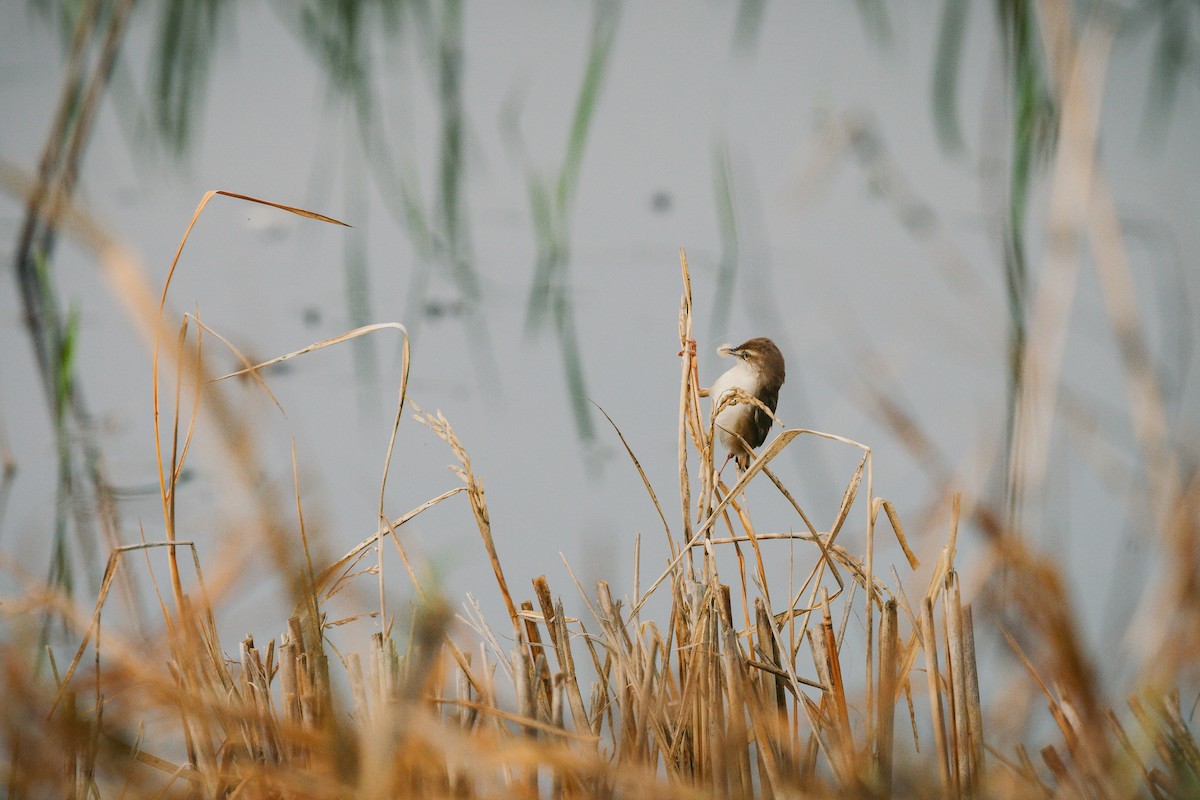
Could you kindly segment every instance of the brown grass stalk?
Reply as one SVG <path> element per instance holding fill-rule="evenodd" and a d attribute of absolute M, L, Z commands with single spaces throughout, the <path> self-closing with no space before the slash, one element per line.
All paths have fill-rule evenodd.
<path fill-rule="evenodd" d="M 316 797 L 535 797 L 742 797 L 1070 797 L 1181 796 L 1197 784 L 1200 754 L 1178 694 L 1155 684 L 1131 699 L 1128 728 L 1105 706 L 1057 567 L 1001 532 L 992 537 L 991 566 L 1009 576 L 1010 592 L 984 596 L 1019 618 L 1009 643 L 1027 668 L 1022 681 L 1043 691 L 1055 732 L 1028 752 L 1024 743 L 984 741 L 997 730 L 982 703 L 974 637 L 992 618 L 973 614 L 972 581 L 956 572 L 961 505 L 956 497 L 944 546 L 907 539 L 895 505 L 876 495 L 873 450 L 845 436 L 784 426 L 729 487 L 713 477 L 711 411 L 706 426 L 692 345 L 691 277 L 681 251 L 684 292 L 678 326 L 684 353 L 679 400 L 679 521 L 668 520 L 638 459 L 610 417 L 667 534 L 661 574 L 645 589 L 636 564 L 632 597 L 621 597 L 604 579 L 586 590 L 563 559 L 584 611 L 572 618 L 544 575 L 531 581 L 536 601 L 513 598 L 496 545 L 481 477 L 445 416 L 420 412 L 417 418 L 454 454 L 459 485 L 394 518 L 383 511 L 392 446 L 381 482 L 377 530 L 336 560 L 321 556 L 297 494 L 298 532 L 260 515 L 250 520 L 293 594 L 294 612 L 277 639 L 249 635 L 227 647 L 219 640 L 219 604 L 243 568 L 221 563 L 219 580 L 205 580 L 200 565 L 212 552 L 175 538 L 175 487 L 194 432 L 221 402 L 214 386 L 203 392 L 185 424 L 183 376 L 208 379 L 199 341 L 222 340 L 192 315 L 160 343 L 177 375 L 174 420 L 160 429 L 161 496 L 167 540 L 114 549 L 90 617 L 59 596 L 34 591 L 3 606 L 6 615 L 59 607 L 82 643 L 64 672 L 48 682 L 6 657 L 0 687 L 11 709 L 0 713 L 0 733 L 14 741 L 5 782 L 18 795 Z M 414 517 L 461 494 L 471 509 L 508 621 L 492 628 L 487 606 L 472 598 L 458 623 L 445 603 L 423 585 L 397 535 Z M 148 644 L 102 623 L 111 585 L 131 550 L 159 552 L 171 552 L 173 602 L 163 599 L 164 631 Z M 832 523 L 819 531 L 774 462 L 784 449 L 818 439 L 859 452 L 839 502 L 811 514 Z M 379 622 L 364 648 L 342 655 L 340 630 L 328 613 L 362 574 L 354 569 L 372 551 L 379 562 L 366 570 L 380 585 Z M 911 603 L 898 571 L 886 569 L 875 526 L 882 511 L 910 568 L 929 563 Z M 359 336 L 403 325 L 381 322 L 258 364 L 239 361 L 265 387 L 268 366 Z M 788 500 L 782 519 L 752 518 L 756 483 Z M 929 720 L 918 725 L 910 696 L 919 656 L 926 672 Z M 416 594 L 412 610 L 399 613 L 382 589 L 406 575 Z M 185 546 L 193 556 L 195 589 L 186 593 L 175 554 Z M 907 695 L 914 747 L 894 727 L 901 692 Z M 384 539 L 391 536 L 405 570 L 383 573 Z M 392 443 L 406 400 L 407 350 Z M 788 557 L 788 585 L 771 584 L 783 556 Z M 253 454 L 229 442 L 244 470 Z M 694 569 L 692 548 L 703 548 L 703 571 Z M 938 612 L 946 661 L 939 660 Z M 228 437 L 241 423 L 221 422 Z"/>

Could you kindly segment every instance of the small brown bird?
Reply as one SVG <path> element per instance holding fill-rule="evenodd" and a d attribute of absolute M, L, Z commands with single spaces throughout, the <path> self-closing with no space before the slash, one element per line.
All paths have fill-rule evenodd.
<path fill-rule="evenodd" d="M 714 410 L 720 405 L 723 396 L 736 386 L 757 399 L 773 412 L 777 407 L 779 391 L 785 379 L 785 365 L 782 353 L 771 339 L 757 336 L 736 347 L 721 345 L 717 354 L 736 357 L 737 363 L 719 377 L 708 391 Z M 721 470 L 731 458 L 735 458 L 740 472 L 745 470 L 753 457 L 752 449 L 764 443 L 773 422 L 772 418 L 758 407 L 744 402 L 727 406 L 717 416 L 715 422 L 718 441 L 730 451 Z"/>

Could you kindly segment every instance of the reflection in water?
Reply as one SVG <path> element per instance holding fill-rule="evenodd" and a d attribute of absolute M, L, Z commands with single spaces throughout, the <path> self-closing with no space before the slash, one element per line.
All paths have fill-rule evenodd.
<path fill-rule="evenodd" d="M 499 389 L 499 379 L 487 326 L 481 286 L 470 241 L 468 218 L 463 196 L 466 173 L 464 150 L 466 119 L 462 89 L 463 71 L 463 10 L 461 0 L 446 0 L 439 4 L 337 4 L 333 10 L 307 12 L 302 30 L 307 43 L 326 66 L 333 88 L 352 99 L 354 118 L 370 178 L 376 181 L 387 209 L 406 229 L 418 259 L 409 280 L 404 315 L 415 338 L 426 316 L 424 309 L 434 270 L 446 278 L 458 293 L 470 339 L 475 368 L 486 387 Z M 438 167 L 434 198 L 428 203 L 423 199 L 417 153 L 410 140 L 401 135 L 395 156 L 384 124 L 372 68 L 372 55 L 378 44 L 371 35 L 377 31 L 385 43 L 393 39 L 418 49 L 419 60 L 436 85 L 440 118 Z M 366 252 L 347 242 L 346 262 L 349 315 L 356 325 L 366 324 L 380 310 L 370 308 Z M 366 176 L 349 174 L 362 164 L 347 155 L 347 190 L 356 225 L 368 218 L 363 189 Z M 356 371 L 364 385 L 362 392 L 373 396 L 371 342 L 356 342 Z M 377 17 L 385 24 L 374 26 Z"/>
<path fill-rule="evenodd" d="M 463 326 L 480 383 L 499 385 L 484 308 L 487 304 L 473 241 L 483 250 L 483 233 L 473 228 L 466 200 L 471 113 L 482 113 L 471 103 L 473 83 L 464 81 L 464 15 L 484 8 L 454 0 L 415 3 L 308 0 L 272 7 L 279 18 L 295 32 L 318 63 L 336 98 L 346 103 L 340 123 L 353 128 L 359 150 L 349 149 L 342 158 L 318 152 L 322 167 L 343 174 L 348 219 L 359 227 L 344 240 L 344 284 L 349 322 L 355 325 L 393 314 L 402 303 L 378 297 L 370 278 L 383 283 L 367 245 L 371 180 L 393 217 L 404 225 L 417 265 L 408 280 L 404 321 L 416 329 L 424 322 Z M 1001 26 L 986 33 L 1004 45 L 1006 93 L 996 93 L 1001 110 L 985 107 L 980 162 L 986 169 L 981 192 L 995 204 L 992 222 L 1002 224 L 992 251 L 975 265 L 991 265 L 994 276 L 971 266 L 961 252 L 959 219 L 947 218 L 945 196 L 953 192 L 930 175 L 946 165 L 921 163 L 914 158 L 911 127 L 897 131 L 896 115 L 876 93 L 867 103 L 879 103 L 879 125 L 839 113 L 848 101 L 836 95 L 830 104 L 839 111 L 829 129 L 829 161 L 852 155 L 886 209 L 883 228 L 891 224 L 918 254 L 895 265 L 940 269 L 945 286 L 914 273 L 906 287 L 916 295 L 949 287 L 952 302 L 938 312 L 956 313 L 953 303 L 968 308 L 973 327 L 1010 335 L 1010 359 L 991 358 L 984 370 L 1010 370 L 1008 392 L 1010 419 L 1021 377 L 1031 279 L 1039 264 L 1038 242 L 1047 229 L 1029 205 L 1041 197 L 1039 162 L 1050 157 L 1057 115 L 1047 60 L 1034 6 L 1027 2 L 996 2 L 989 20 Z M 572 218 L 583 157 L 601 89 L 608 74 L 620 7 L 599 1 L 562 162 L 548 174 L 536 163 L 512 116 L 505 119 L 503 135 L 523 169 L 537 257 L 525 312 L 525 330 L 530 337 L 551 329 L 559 346 L 575 434 L 592 456 L 598 436 L 587 401 L 589 365 L 584 365 L 580 338 L 588 320 L 577 316 L 572 269 Z M 76 373 L 77 339 L 65 307 L 71 296 L 55 293 L 53 227 L 33 212 L 29 215 L 42 246 L 19 246 L 17 264 L 25 313 L 36 328 L 34 346 L 46 393 L 47 416 L 58 426 L 60 500 L 54 530 L 54 578 L 65 586 L 73 582 L 67 558 L 67 534 L 79 539 L 70 546 L 93 560 L 103 547 L 101 536 L 119 530 Z M 762 327 L 785 339 L 788 327 L 799 345 L 801 320 L 781 291 L 795 287 L 794 262 L 777 256 L 794 242 L 778 247 L 767 243 L 770 226 L 791 210 L 762 203 L 749 181 L 754 173 L 732 156 L 746 152 L 746 140 L 778 122 L 778 107 L 739 125 L 721 121 L 710 152 L 713 201 L 719 249 L 709 334 L 715 337 L 731 327 L 735 312 L 742 309 Z M 170 150 L 181 154 L 202 108 L 203 84 L 214 61 L 219 32 L 231 29 L 227 19 L 233 3 L 206 0 L 190 3 L 175 1 L 153 6 L 161 24 L 154 49 L 161 55 L 151 86 L 157 106 L 153 115 Z M 867 394 L 874 413 L 866 414 L 911 446 L 915 461 L 932 474 L 928 483 L 939 492 L 953 479 L 956 453 L 928 429 L 929 442 L 919 437 L 920 416 L 909 412 L 899 383 L 911 375 L 906 365 L 887 364 L 892 370 L 871 367 L 885 359 L 871 301 L 856 297 L 843 307 L 862 314 L 831 313 L 843 349 L 854 352 L 845 369 L 866 374 Z M 938 138 L 948 151 L 964 147 L 955 101 L 961 72 L 981 77 L 964 42 L 979 19 L 969 19 L 966 0 L 946 0 L 933 77 L 933 120 Z M 46 144 L 48 175 L 70 195 L 89 136 L 91 122 L 106 76 L 84 70 L 63 90 L 63 115 Z M 1159 31 L 1159 46 L 1150 70 L 1158 105 L 1172 103 L 1181 64 L 1194 63 L 1192 40 L 1177 38 L 1195 12 L 1180 3 L 1143 6 L 1137 31 L 1123 24 L 1137 19 L 1123 16 L 1116 27 L 1131 32 L 1114 43 L 1118 46 L 1147 31 Z M 757 53 L 759 40 L 770 42 L 771 28 L 761 25 L 766 13 L 785 15 L 781 8 L 756 0 L 741 0 L 736 19 L 721 18 L 734 27 L 733 56 L 744 59 L 740 76 L 759 91 L 755 60 L 769 58 L 777 42 Z M 432 86 L 436 104 L 432 127 L 419 122 L 400 132 L 387 129 L 382 82 L 407 79 Z M 1163 324 L 1164 342 L 1155 359 L 1178 365 L 1180 393 L 1171 425 L 1186 417 L 1186 380 L 1194 331 L 1190 317 L 1181 312 Z M 87 10 L 104 10 L 81 41 L 93 49 L 120 53 L 119 10 L 132 8 L 131 3 L 62 3 L 62 20 L 73 26 Z M 670 178 L 639 190 L 659 223 L 693 215 L 689 193 Z M 858 2 L 861 25 L 874 35 L 875 48 L 893 35 L 882 2 Z M 1084 391 L 1064 391 L 1062 408 L 1077 427 L 1092 417 L 1109 418 Z M 359 388 L 367 395 L 377 360 L 367 337 L 354 343 Z M 393 46 L 419 66 L 416 77 L 397 69 L 381 75 L 378 55 L 384 45 Z M 773 162 L 756 173 L 771 178 L 768 189 L 795 194 L 793 186 L 768 171 L 781 166 L 790 154 L 764 146 Z M 851 265 L 865 277 L 850 279 L 852 293 L 879 279 L 891 265 Z M 113 98 L 122 131 L 140 114 L 127 91 Z M 1188 283 L 1173 292 L 1153 274 L 1151 262 L 1144 279 L 1186 304 Z M 1093 440 L 1115 436 L 1121 425 L 1107 422 L 1085 432 Z M 437 155 L 423 160 L 416 133 L 430 133 Z M 1111 136 L 1105 143 L 1105 158 L 1114 165 L 1123 142 Z M 318 325 L 322 313 L 313 306 L 301 313 L 306 325 Z M 889 302 L 914 303 L 913 318 L 929 310 L 911 297 L 893 297 Z M 854 223 L 864 238 L 880 235 L 865 218 Z M 665 233 L 660 227 L 638 235 L 637 246 Z M 118 58 L 113 80 L 119 83 L 130 64 Z M 402 107 L 396 117 L 417 119 L 424 110 Z M 851 85 L 822 77 L 820 85 L 837 91 Z M 899 30 L 904 37 L 924 30 L 915 20 Z M 788 413 L 805 423 L 809 414 L 794 404 Z M 1116 80 L 1104 102 L 1119 104 Z M 560 396 L 549 391 L 546 405 L 565 406 Z M 0 485 L 0 523 L 7 499 L 5 484 Z M 1023 491 L 1014 478 L 1009 498 L 1019 497 Z M 922 82 L 917 103 L 927 98 L 928 83 Z M 705 158 L 690 152 L 691 170 Z M 893 341 L 912 332 L 887 330 Z M 781 265 L 774 278 L 766 271 L 771 263 Z M 531 122 L 529 141 L 540 142 Z M 678 205 L 679 212 L 668 220 L 666 212 Z M 674 246 L 659 238 L 654 246 Z M 84 320 L 94 305 L 82 307 Z M 963 89 L 979 87 L 964 79 Z M 1176 234 L 1169 222 L 1166 238 Z M 84 345 L 91 333 L 84 324 Z M 721 29 L 718 43 L 729 40 Z M 268 227 L 272 237 L 283 229 Z M 94 186 L 98 198 L 106 187 Z"/>
<path fill-rule="evenodd" d="M 584 369 L 576 331 L 573 303 L 570 294 L 568 271 L 570 260 L 570 221 L 587 137 L 606 71 L 619 17 L 619 6 L 614 2 L 596 0 L 588 59 L 576 104 L 563 163 L 555 176 L 543 176 L 532 161 L 524 144 L 517 122 L 518 111 L 511 108 L 508 117 L 509 141 L 525 163 L 533 226 L 538 252 L 526 314 L 526 336 L 538 334 L 549 317 L 558 336 L 576 430 L 594 469 L 597 465 L 596 432 L 591 413 Z"/>
<path fill-rule="evenodd" d="M 717 206 L 717 217 L 721 246 L 710 320 L 710 336 L 714 338 L 726 335 L 733 304 L 735 285 L 734 280 L 739 260 L 739 233 L 733 189 L 728 142 L 722 136 L 713 141 L 713 171 L 714 193 Z"/>

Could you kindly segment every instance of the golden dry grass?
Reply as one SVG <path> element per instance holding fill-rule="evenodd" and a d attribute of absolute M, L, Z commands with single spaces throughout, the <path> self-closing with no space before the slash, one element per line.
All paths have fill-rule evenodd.
<path fill-rule="evenodd" d="M 253 434 L 240 416 L 212 387 L 201 338 L 221 340 L 256 381 L 269 364 L 386 329 L 402 334 L 405 358 L 393 432 L 407 420 L 408 333 L 398 322 L 368 326 L 255 365 L 193 315 L 168 315 L 168 283 L 157 296 L 132 251 L 70 201 L 76 168 L 132 6 L 124 1 L 108 19 L 98 69 L 83 83 L 87 20 L 81 17 L 56 122 L 41 163 L 57 163 L 75 93 L 82 95 L 80 135 L 73 136 L 60 172 L 34 181 L 0 164 L 0 187 L 26 200 L 39 227 L 67 234 L 93 253 L 119 301 L 153 346 L 162 522 L 152 541 L 113 548 L 92 613 L 29 579 L 24 595 L 0 602 L 0 700 L 0 778 L 9 797 L 824 797 L 1167 798 L 1200 796 L 1200 752 L 1191 725 L 1200 661 L 1200 478 L 1173 447 L 1138 310 L 1112 191 L 1096 153 L 1112 26 L 1101 13 L 1074 31 L 1075 13 L 1064 1 L 1038 4 L 1050 75 L 1061 109 L 1047 215 L 1054 237 L 1029 314 L 1028 369 L 1014 437 L 1013 486 L 1043 486 L 1069 314 L 1086 247 L 1093 259 L 1126 376 L 1127 404 L 1145 475 L 1140 486 L 1164 568 L 1137 603 L 1143 666 L 1119 708 L 1110 708 L 1095 673 L 1108 652 L 1087 651 L 1059 566 L 1031 550 L 980 501 L 955 502 L 944 545 L 914 553 L 893 504 L 874 493 L 871 448 L 833 433 L 783 428 L 732 487 L 713 481 L 712 429 L 691 358 L 681 358 L 678 428 L 678 505 L 665 509 L 614 422 L 662 522 L 670 558 L 642 591 L 640 541 L 634 550 L 635 595 L 621 601 L 606 582 L 568 587 L 569 602 L 546 578 L 504 572 L 481 479 L 448 419 L 421 411 L 416 418 L 454 454 L 461 484 L 395 517 L 386 514 L 380 490 L 378 529 L 340 558 L 322 560 L 310 542 L 298 496 L 299 528 L 279 521 L 280 498 L 265 497 L 243 524 L 271 564 L 294 612 L 277 638 L 221 642 L 215 614 L 244 565 L 177 537 L 175 492 L 198 424 L 215 429 L 235 480 L 251 487 L 258 474 Z M 495 576 L 507 622 L 494 631 L 478 608 L 464 626 L 421 580 L 397 533 L 413 518 L 442 503 L 467 502 Z M 783 449 L 816 436 L 854 450 L 857 460 L 838 507 L 811 514 L 769 467 Z M 343 654 L 332 645 L 331 600 L 372 573 L 379 583 L 378 632 Z M 105 623 L 110 590 L 119 579 L 154 587 L 164 626 L 157 637 Z M 47 610 L 66 620 L 79 646 L 70 662 L 38 671 L 39 655 L 22 634 Z M 1022 671 L 1013 690 L 981 691 L 976 632 L 1000 633 Z M 752 523 L 744 489 L 782 494 L 796 516 L 761 533 Z M 883 390 L 872 387 L 882 417 L 923 457 L 933 453 L 926 435 Z M 961 581 L 956 564 L 959 518 L 986 537 L 986 552 L 971 581 Z M 390 583 L 411 587 L 419 601 L 404 631 L 392 629 L 384 590 Z M 902 219 L 906 194 L 897 172 L 875 155 L 873 181 Z M 876 534 L 895 538 L 912 572 L 879 569 Z M 691 277 L 683 260 L 679 335 L 685 352 L 692 337 Z M 832 128 L 828 151 L 864 145 L 866 128 L 852 121 Z M 771 585 L 767 564 L 784 554 L 800 572 L 799 585 Z M 216 196 L 269 205 L 322 222 L 337 220 L 244 195 L 209 192 L 187 227 Z M 160 593 L 149 556 L 166 552 L 171 589 Z M 950 243 L 929 236 L 930 261 L 954 267 Z M 1023 728 L 1029 706 L 1041 703 L 1052 726 Z M 385 573 L 384 548 L 391 543 L 406 574 Z M 587 615 L 567 617 L 568 604 L 582 603 Z M 174 394 L 161 403 L 157 391 L 173 382 Z M 811 519 L 834 519 L 823 531 Z"/>
<path fill-rule="evenodd" d="M 1157 672 L 1132 688 L 1126 714 L 1104 707 L 1057 568 L 974 510 L 990 537 L 990 568 L 1005 579 L 989 592 L 989 619 L 1017 620 L 1006 636 L 1047 705 L 1058 732 L 1036 744 L 989 739 L 990 709 L 981 708 L 974 604 L 964 601 L 955 562 L 960 511 L 956 500 L 947 539 L 908 586 L 881 578 L 874 555 L 878 534 L 895 537 L 911 570 L 919 567 L 893 504 L 874 494 L 871 448 L 835 434 L 784 427 L 731 487 L 713 479 L 712 416 L 705 412 L 689 347 L 692 324 L 690 276 L 681 252 L 684 293 L 680 311 L 679 508 L 665 512 L 631 449 L 627 451 L 662 519 L 671 558 L 643 592 L 622 602 L 606 583 L 572 587 L 587 608 L 586 618 L 567 618 L 564 600 L 543 576 L 506 576 L 494 543 L 483 483 L 449 421 L 437 412 L 415 416 L 453 453 L 461 485 L 389 520 L 380 501 L 378 530 L 337 561 L 315 564 L 305 528 L 289 530 L 267 514 L 246 521 L 266 544 L 296 610 L 277 640 L 243 639 L 232 664 L 218 636 L 214 603 L 236 566 L 205 582 L 203 547 L 175 539 L 175 489 L 197 421 L 216 420 L 232 464 L 251 476 L 251 439 L 215 391 L 203 389 L 187 404 L 183 385 L 211 386 L 200 347 L 204 325 L 184 314 L 175 334 L 166 322 L 166 288 L 156 309 L 139 300 L 132 308 L 177 376 L 171 414 L 157 407 L 169 439 L 159 442 L 164 540 L 114 550 L 91 618 L 82 615 L 64 598 L 34 589 L 2 608 L 15 630 L 22 619 L 52 607 L 72 623 L 81 643 L 71 664 L 40 676 L 21 641 L 3 644 L 0 723 L 5 743 L 4 780 L 12 797 L 751 797 L 1181 797 L 1197 792 L 1200 756 L 1173 680 L 1194 670 L 1193 653 L 1173 651 L 1175 670 Z M 396 533 L 412 518 L 439 503 L 465 501 L 471 508 L 508 621 L 494 631 L 477 608 L 470 628 L 455 624 L 445 600 L 425 589 Z M 404 638 L 388 627 L 345 655 L 331 649 L 327 605 L 371 553 L 380 588 L 380 619 L 388 619 L 383 582 L 404 580 L 420 598 Z M 819 530 L 769 465 L 788 446 L 810 436 L 833 441 L 860 453 L 829 530 Z M 168 553 L 172 591 L 160 600 L 165 632 L 151 643 L 101 624 L 108 590 L 119 571 L 136 572 L 131 556 L 164 547 Z M 765 474 L 796 513 L 797 534 L 759 533 L 751 522 L 743 490 Z M 363 328 L 262 364 L 245 364 L 244 373 L 361 335 L 397 328 L 406 344 L 395 426 L 403 425 L 408 369 L 407 333 L 396 323 Z M 808 570 L 797 586 L 770 586 L 765 563 L 781 551 Z M 1180 498 L 1170 545 L 1197 548 L 1194 516 Z M 99 239 L 118 286 L 138 275 L 130 256 Z M 408 573 L 403 579 L 383 573 L 383 548 L 390 540 Z M 919 754 L 897 760 L 898 741 L 919 736 Z M 98 237 L 83 216 L 71 210 L 67 229 Z M 720 549 L 735 553 L 736 575 L 720 574 Z M 857 554 L 842 544 L 851 528 L 866 549 Z M 1188 587 L 1183 563 L 1165 585 Z M 185 593 L 180 575 L 187 570 L 196 591 Z"/>

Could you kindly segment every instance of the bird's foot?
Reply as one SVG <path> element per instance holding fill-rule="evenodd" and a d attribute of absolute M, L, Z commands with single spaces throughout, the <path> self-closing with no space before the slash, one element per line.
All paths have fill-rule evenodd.
<path fill-rule="evenodd" d="M 716 479 L 719 484 L 724 470 L 728 464 L 730 460 L 734 458 L 734 454 L 731 450 L 727 455 L 720 468 L 716 473 Z"/>

